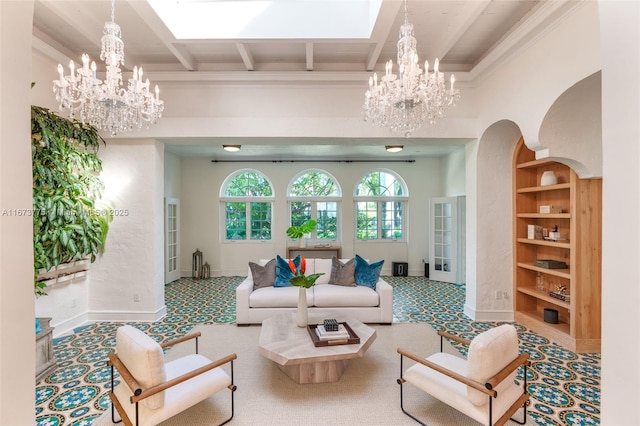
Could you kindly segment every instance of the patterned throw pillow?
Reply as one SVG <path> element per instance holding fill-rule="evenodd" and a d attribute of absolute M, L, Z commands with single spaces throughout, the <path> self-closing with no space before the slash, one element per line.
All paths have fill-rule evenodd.
<path fill-rule="evenodd" d="M 270 287 L 274 286 L 276 274 L 276 259 L 272 259 L 263 266 L 253 262 L 249 262 L 249 267 L 251 271 L 254 284 L 254 290 L 265 287 Z"/>
<path fill-rule="evenodd" d="M 332 264 L 331 273 L 329 281 L 330 284 L 345 286 L 356 286 L 355 279 L 355 259 L 351 259 L 344 264 L 334 256 L 332 258 Z"/>
<path fill-rule="evenodd" d="M 276 276 L 275 280 L 274 287 L 284 287 L 291 286 L 291 283 L 289 281 L 294 275 L 289 266 L 288 260 L 281 257 L 278 254 L 276 257 Z M 292 260 L 297 270 L 299 269 L 301 260 L 301 256 L 299 255 Z"/>
<path fill-rule="evenodd" d="M 355 281 L 357 285 L 364 285 L 375 289 L 380 275 L 384 260 L 369 264 L 365 259 L 356 254 L 355 259 Z"/>

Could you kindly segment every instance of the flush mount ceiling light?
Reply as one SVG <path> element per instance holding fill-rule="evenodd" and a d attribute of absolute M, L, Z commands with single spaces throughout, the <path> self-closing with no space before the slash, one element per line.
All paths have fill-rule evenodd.
<path fill-rule="evenodd" d="M 439 61 L 436 57 L 432 73 L 429 73 L 429 63 L 425 60 L 424 71 L 420 67 L 417 51 L 417 42 L 414 36 L 413 25 L 408 22 L 407 0 L 404 1 L 404 23 L 401 27 L 399 40 L 397 44 L 397 60 L 399 68 L 398 75 L 393 74 L 393 61 L 389 60 L 385 67 L 385 73 L 379 80 L 376 74 L 369 78 L 369 88 L 366 92 L 364 105 L 362 109 L 364 120 L 403 134 L 407 137 L 426 123 L 431 125 L 439 118 L 445 115 L 446 111 L 455 105 L 460 96 L 459 91 L 454 89 L 455 78 L 451 74 L 449 90 L 445 88 L 445 82 L 444 73 L 439 71 Z"/>
<path fill-rule="evenodd" d="M 226 151 L 231 152 L 236 152 L 240 150 L 241 149 L 241 145 L 223 145 L 223 149 Z"/>
<path fill-rule="evenodd" d="M 387 152 L 395 153 L 403 150 L 403 145 L 386 145 L 385 148 Z"/>
<path fill-rule="evenodd" d="M 155 95 L 149 92 L 149 79 L 143 80 L 143 69 L 136 66 L 133 70 L 133 77 L 128 80 L 128 87 L 123 87 L 123 78 L 120 65 L 124 65 L 124 44 L 121 38 L 120 28 L 114 21 L 115 0 L 111 0 L 111 21 L 104 24 L 100 59 L 106 63 L 106 74 L 103 82 L 96 77 L 96 63 L 91 61 L 87 54 L 82 54 L 82 65 L 76 69 L 73 60 L 69 65 L 69 75 L 65 76 L 62 64 L 58 65 L 59 80 L 54 80 L 54 90 L 60 109 L 69 109 L 71 119 L 76 118 L 99 129 L 109 131 L 112 135 L 155 123 L 162 115 L 164 104 L 159 98 L 159 87 L 155 85 Z"/>

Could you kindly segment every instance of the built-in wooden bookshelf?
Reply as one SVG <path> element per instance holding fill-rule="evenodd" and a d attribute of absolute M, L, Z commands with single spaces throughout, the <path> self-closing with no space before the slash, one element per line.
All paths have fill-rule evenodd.
<path fill-rule="evenodd" d="M 536 160 L 534 153 L 526 147 L 521 139 L 518 143 L 514 155 L 513 203 L 514 209 L 514 302 L 515 320 L 530 329 L 576 352 L 600 352 L 601 326 L 601 221 L 602 203 L 601 199 L 602 179 L 580 179 L 569 166 L 554 161 Z M 559 240 L 528 238 L 528 225 L 537 225 L 549 231 L 557 226 L 560 236 Z M 534 265 L 535 259 L 549 259 L 563 261 L 569 266 L 565 269 L 548 269 Z M 543 171 L 553 171 L 558 179 L 557 184 L 540 186 Z M 557 286 L 565 286 L 570 301 L 564 301 L 550 296 L 549 292 L 556 290 Z M 544 322 L 544 309 L 558 310 L 558 325 Z M 551 213 L 540 213 L 540 208 L 543 204 L 561 208 L 561 212 Z M 536 287 L 536 279 L 538 275 L 542 277 L 545 287 L 544 291 Z"/>

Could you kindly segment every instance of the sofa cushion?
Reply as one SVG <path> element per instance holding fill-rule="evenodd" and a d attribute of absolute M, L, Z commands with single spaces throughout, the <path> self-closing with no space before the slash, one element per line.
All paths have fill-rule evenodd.
<path fill-rule="evenodd" d="M 271 287 L 275 284 L 276 268 L 276 259 L 271 259 L 265 264 L 267 265 L 262 266 L 253 262 L 249 262 L 249 268 L 250 268 L 254 285 L 254 290 L 259 288 L 266 287 Z"/>
<path fill-rule="evenodd" d="M 369 264 L 365 259 L 356 254 L 355 259 L 355 281 L 357 285 L 364 285 L 375 289 L 384 261 L 383 260 Z"/>
<path fill-rule="evenodd" d="M 315 285 L 322 284 L 329 284 L 330 278 L 332 263 L 331 259 L 317 258 L 312 260 L 315 266 L 314 273 L 323 273 L 316 281 Z M 307 259 L 307 265 L 311 264 L 311 259 Z M 307 276 L 309 273 L 307 271 Z M 306 267 L 309 268 L 309 266 Z"/>
<path fill-rule="evenodd" d="M 289 264 L 288 259 L 284 259 L 278 255 L 276 257 L 276 276 L 275 280 L 274 287 L 284 287 L 291 286 L 291 283 L 289 281 L 294 275 L 290 268 Z M 301 258 L 300 254 L 292 260 L 297 270 L 300 268 Z"/>
<path fill-rule="evenodd" d="M 314 297 L 313 295 L 314 306 L 323 308 L 332 307 L 374 307 L 379 305 L 379 297 L 377 292 L 369 287 L 365 286 L 355 286 L 353 287 L 332 285 L 313 286 Z"/>
<path fill-rule="evenodd" d="M 250 293 L 249 300 L 249 308 L 297 308 L 299 292 L 299 287 L 291 286 L 285 287 L 276 287 L 260 288 Z M 306 289 L 307 306 L 313 306 L 314 298 L 313 287 L 310 289 Z"/>
<path fill-rule="evenodd" d="M 130 325 L 125 325 L 118 328 L 116 334 L 116 352 L 118 356 L 123 363 L 142 388 L 146 389 L 162 383 L 166 380 L 166 374 L 164 366 L 164 356 L 163 351 L 159 343 L 140 330 Z M 165 399 L 165 393 L 164 391 L 143 400 L 142 403 L 147 405 L 151 409 L 155 409 L 163 407 Z"/>
<path fill-rule="evenodd" d="M 335 256 L 331 259 L 332 261 L 332 265 L 330 278 L 329 283 L 332 284 L 344 286 L 356 286 L 355 279 L 355 259 L 351 259 L 345 263 L 344 263 L 339 260 Z"/>

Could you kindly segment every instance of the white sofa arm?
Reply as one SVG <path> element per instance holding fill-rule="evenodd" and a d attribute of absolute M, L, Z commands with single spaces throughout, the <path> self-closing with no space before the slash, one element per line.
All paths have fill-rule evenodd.
<path fill-rule="evenodd" d="M 253 280 L 251 274 L 236 288 L 236 324 L 249 324 L 249 298 L 254 286 Z"/>
<path fill-rule="evenodd" d="M 379 297 L 379 303 L 381 311 L 381 323 L 393 323 L 393 288 L 390 284 L 380 278 L 376 284 L 376 291 Z"/>

